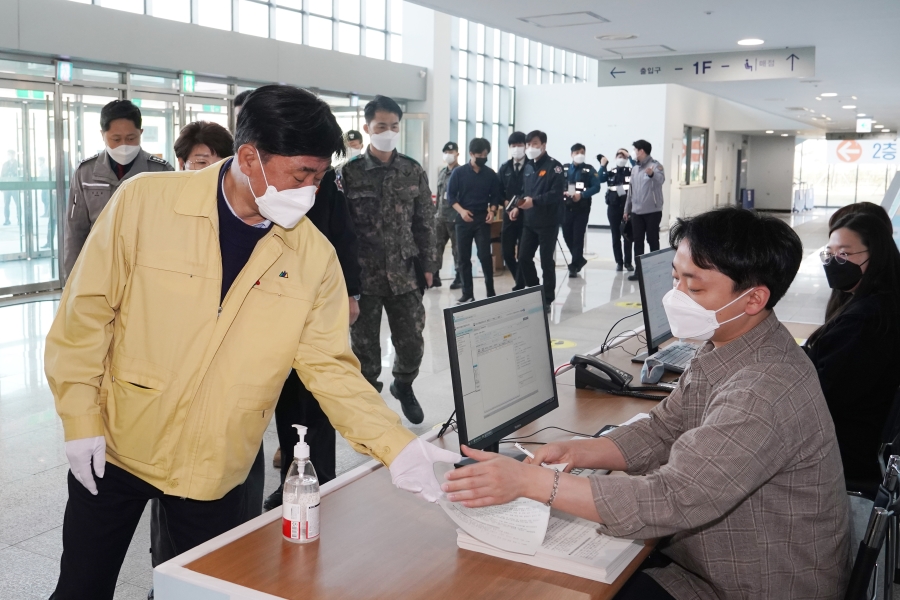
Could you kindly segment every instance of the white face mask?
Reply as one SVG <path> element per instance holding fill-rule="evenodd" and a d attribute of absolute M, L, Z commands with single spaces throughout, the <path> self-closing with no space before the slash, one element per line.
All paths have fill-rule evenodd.
<path fill-rule="evenodd" d="M 510 148 L 510 154 L 513 159 L 517 160 L 521 160 L 525 155 L 525 148 L 520 146 L 511 147 Z"/>
<path fill-rule="evenodd" d="M 685 293 L 673 288 L 663 297 L 662 302 L 673 336 L 682 339 L 709 340 L 720 326 L 745 316 L 746 312 L 720 323 L 717 319 L 716 314 L 741 299 L 756 288 L 751 288 L 718 310 L 711 310 L 703 307 Z"/>
<path fill-rule="evenodd" d="M 398 140 L 399 132 L 388 130 L 380 133 L 370 135 L 370 143 L 378 150 L 384 152 L 392 152 L 396 147 Z"/>
<path fill-rule="evenodd" d="M 130 164 L 137 156 L 140 152 L 141 148 L 139 145 L 129 145 L 123 144 L 114 148 L 106 147 L 106 151 L 113 160 L 119 164 L 124 165 Z"/>
<path fill-rule="evenodd" d="M 585 159 L 585 155 L 581 153 L 573 155 L 573 160 L 574 164 L 579 165 L 584 163 Z"/>
<path fill-rule="evenodd" d="M 444 162 L 448 165 L 453 164 L 456 162 L 456 157 L 454 154 L 450 153 L 445 153 L 444 152 L 443 157 Z"/>
<path fill-rule="evenodd" d="M 525 151 L 525 154 L 529 159 L 534 160 L 540 156 L 544 152 L 540 147 L 536 147 L 528 146 Z"/>
<path fill-rule="evenodd" d="M 352 147 L 348 147 L 348 157 L 351 158 L 355 157 L 361 154 L 361 149 L 356 148 Z"/>
<path fill-rule="evenodd" d="M 617 158 L 616 161 L 616 165 L 619 167 L 624 167 L 628 164 L 628 160 L 625 158 Z"/>
<path fill-rule="evenodd" d="M 250 185 L 250 190 L 256 201 L 260 214 L 267 219 L 286 229 L 291 229 L 297 225 L 314 204 L 317 186 L 312 185 L 299 188 L 279 191 L 269 184 L 260 157 L 260 165 L 267 188 L 263 195 L 258 198 Z"/>

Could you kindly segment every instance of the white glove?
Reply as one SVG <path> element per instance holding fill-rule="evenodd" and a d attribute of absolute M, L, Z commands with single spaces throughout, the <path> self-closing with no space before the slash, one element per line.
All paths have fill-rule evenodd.
<path fill-rule="evenodd" d="M 104 477 L 106 463 L 105 456 L 106 444 L 104 435 L 99 437 L 86 438 L 69 441 L 65 443 L 65 451 L 72 472 L 75 477 L 92 495 L 98 495 L 98 490 L 92 474 L 91 463 L 93 458 L 93 472 L 100 478 Z"/>
<path fill-rule="evenodd" d="M 439 462 L 455 463 L 461 460 L 461 455 L 447 450 L 441 449 L 418 438 L 411 442 L 399 453 L 390 466 L 392 481 L 397 488 L 408 491 L 429 502 L 437 502 L 442 495 L 441 484 L 437 479 L 434 472 L 434 463 Z"/>

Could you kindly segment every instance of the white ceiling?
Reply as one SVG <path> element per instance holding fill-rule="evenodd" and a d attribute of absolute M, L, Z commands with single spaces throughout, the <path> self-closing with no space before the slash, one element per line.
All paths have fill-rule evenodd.
<path fill-rule="evenodd" d="M 810 81 L 784 79 L 752 82 L 723 82 L 693 85 L 694 88 L 828 131 L 854 131 L 856 112 L 865 113 L 894 132 L 900 125 L 900 4 L 892 0 L 678 0 L 621 0 L 617 2 L 590 0 L 565 0 L 552 3 L 536 0 L 455 0 L 451 3 L 432 0 L 410 0 L 424 6 L 602 60 L 610 60 L 611 51 L 639 46 L 667 46 L 679 54 L 740 51 L 737 40 L 751 37 L 764 39 L 766 44 L 754 48 L 776 48 L 810 46 L 816 47 L 816 76 Z M 540 27 L 522 18 L 587 11 L 609 22 L 591 18 L 589 24 L 557 27 Z M 599 41 L 596 36 L 610 34 L 635 34 L 637 38 L 625 41 Z M 816 100 L 817 94 L 834 91 L 839 96 Z M 566 17 L 544 20 L 546 23 L 565 22 Z M 859 107 L 855 110 L 840 108 L 848 103 Z M 787 110 L 799 106 L 809 111 Z M 833 120 L 824 121 L 823 114 Z"/>

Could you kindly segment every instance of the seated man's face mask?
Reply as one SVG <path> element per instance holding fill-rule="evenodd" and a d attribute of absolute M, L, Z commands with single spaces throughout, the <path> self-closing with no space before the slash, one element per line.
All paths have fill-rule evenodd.
<path fill-rule="evenodd" d="M 720 323 L 715 315 L 739 300 L 757 288 L 751 288 L 724 306 L 717 310 L 706 309 L 686 294 L 674 288 L 661 299 L 665 310 L 673 336 L 682 339 L 709 340 L 720 326 L 746 316 L 746 312 Z"/>

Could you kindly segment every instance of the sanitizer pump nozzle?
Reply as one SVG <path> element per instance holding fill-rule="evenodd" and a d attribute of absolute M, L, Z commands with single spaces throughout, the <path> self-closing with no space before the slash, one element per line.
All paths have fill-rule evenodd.
<path fill-rule="evenodd" d="M 296 428 L 298 434 L 299 440 L 294 449 L 294 455 L 295 459 L 300 458 L 298 459 L 308 460 L 310 455 L 309 445 L 305 441 L 305 436 L 307 432 L 307 427 L 296 424 L 292 427 Z"/>

